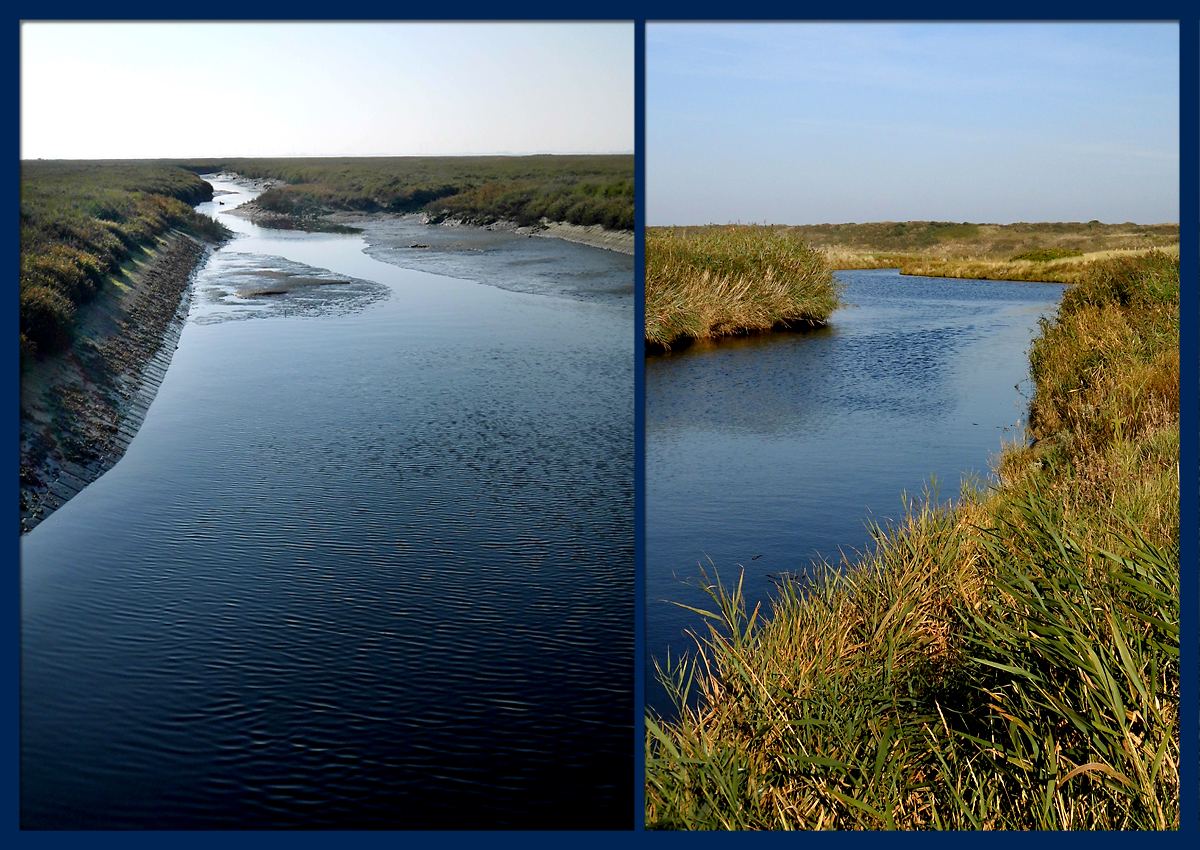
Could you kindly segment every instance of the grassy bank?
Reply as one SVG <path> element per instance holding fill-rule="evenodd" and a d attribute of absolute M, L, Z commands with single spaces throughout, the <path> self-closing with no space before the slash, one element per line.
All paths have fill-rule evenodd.
<path fill-rule="evenodd" d="M 822 254 L 790 234 L 752 226 L 734 226 L 698 233 L 669 229 L 647 231 L 645 246 L 645 340 L 650 347 L 667 348 L 683 339 L 699 339 L 778 327 L 823 324 L 838 304 L 832 272 Z"/>
<path fill-rule="evenodd" d="M 1178 257 L 1179 247 L 1177 243 L 1163 248 L 1109 250 L 1084 253 L 1076 251 L 1048 250 L 1029 251 L 1009 259 L 946 259 L 899 257 L 896 262 L 902 274 L 953 278 L 1053 282 L 1070 284 L 1079 283 L 1089 267 L 1115 257 L 1137 258 L 1157 251 Z"/>
<path fill-rule="evenodd" d="M 815 569 L 779 594 L 770 613 L 747 612 L 737 584 L 708 583 L 714 600 L 701 661 L 670 667 L 661 674 L 681 707 L 677 721 L 647 716 L 646 759 L 647 824 L 680 829 L 890 828 L 1173 829 L 1179 827 L 1179 350 L 1178 256 L 1155 254 L 1098 262 L 1065 297 L 1055 320 L 1045 321 L 1030 357 L 1036 393 L 1029 412 L 1033 446 L 1011 448 L 998 463 L 1002 485 L 987 492 L 967 491 L 955 509 L 912 503 L 903 524 L 876 529 L 877 551 L 858 563 Z"/>
<path fill-rule="evenodd" d="M 232 171 L 250 178 L 275 178 L 289 184 L 267 190 L 257 200 L 257 205 L 267 211 L 306 221 L 336 211 L 411 213 L 426 212 L 435 221 L 451 217 L 482 225 L 504 220 L 530 226 L 543 218 L 585 226 L 596 224 L 615 230 L 634 229 L 634 173 L 632 156 L 544 156 L 514 157 L 434 157 L 238 159 L 180 163 L 196 171 Z"/>
<path fill-rule="evenodd" d="M 93 298 L 109 276 L 144 247 L 155 244 L 166 231 L 177 228 L 211 240 L 224 238 L 224 228 L 193 210 L 192 205 L 212 198 L 212 188 L 194 173 L 158 162 L 50 161 L 21 162 L 20 235 L 20 339 L 22 356 L 59 351 L 69 343 L 76 309 Z"/>

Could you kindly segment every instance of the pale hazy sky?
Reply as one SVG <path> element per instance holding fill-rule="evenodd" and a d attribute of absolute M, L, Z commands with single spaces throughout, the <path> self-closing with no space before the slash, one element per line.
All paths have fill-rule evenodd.
<path fill-rule="evenodd" d="M 1179 32 L 1176 24 L 646 24 L 647 223 L 652 225 L 742 222 L 817 223 L 918 220 L 990 222 L 1087 221 L 1154 223 L 1179 222 Z"/>
<path fill-rule="evenodd" d="M 634 30 L 632 24 L 316 23 L 24 23 L 21 27 L 21 158 L 105 158 L 602 153 L 631 153 L 634 148 Z"/>

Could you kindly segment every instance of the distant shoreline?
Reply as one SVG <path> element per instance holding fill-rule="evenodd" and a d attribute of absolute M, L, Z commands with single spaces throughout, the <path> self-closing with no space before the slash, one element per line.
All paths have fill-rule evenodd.
<path fill-rule="evenodd" d="M 653 226 L 646 229 L 648 239 L 662 233 L 679 238 L 695 238 L 739 231 L 789 236 L 823 252 L 834 270 L 897 268 L 902 275 L 946 278 L 1002 280 L 1075 284 L 1090 265 L 1116 257 L 1139 258 L 1154 250 L 1178 256 L 1180 241 L 1179 224 L 1104 224 L 1098 221 L 991 224 L 912 221 L 806 225 L 757 225 Z"/>

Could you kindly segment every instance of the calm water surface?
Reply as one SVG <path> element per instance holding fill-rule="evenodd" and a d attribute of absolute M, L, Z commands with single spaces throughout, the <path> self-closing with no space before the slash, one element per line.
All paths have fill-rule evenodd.
<path fill-rule="evenodd" d="M 190 316 L 166 379 L 138 435 L 119 464 L 22 539 L 21 819 L 23 827 L 630 827 L 632 820 L 634 713 L 632 258 L 558 241 L 480 234 L 477 249 L 438 259 L 440 275 L 402 267 L 390 248 L 357 236 L 271 231 L 223 214 L 241 236 L 216 253 L 198 277 Z M 223 193 L 200 209 L 216 215 L 254 194 L 228 180 L 210 180 Z"/>
<path fill-rule="evenodd" d="M 699 617 L 670 603 L 711 608 L 707 595 L 683 582 L 700 576 L 699 565 L 734 583 L 743 566 L 749 607 L 771 595 L 774 576 L 801 571 L 816 558 L 838 563 L 842 552 L 866 551 L 871 541 L 866 523 L 903 517 L 902 494 L 921 497 L 936 479 L 941 502 L 957 498 L 963 478 L 989 478 L 989 461 L 1003 443 L 1021 439 L 1028 384 L 1028 351 L 1040 315 L 1052 313 L 1063 290 L 1061 285 L 903 277 L 893 270 L 838 272 L 848 306 L 837 311 L 826 329 L 800 334 L 772 334 L 702 344 L 646 360 L 646 609 L 647 702 L 658 712 L 673 715 L 669 701 L 654 679 L 651 658 L 665 659 L 696 648 L 684 629 L 707 633 Z"/>

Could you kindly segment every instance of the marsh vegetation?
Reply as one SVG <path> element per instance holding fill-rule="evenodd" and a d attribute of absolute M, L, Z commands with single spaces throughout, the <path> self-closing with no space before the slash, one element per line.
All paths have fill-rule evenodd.
<path fill-rule="evenodd" d="M 646 823 L 668 829 L 946 828 L 951 829 L 1170 829 L 1179 827 L 1179 267 L 1177 254 L 1153 251 L 1142 256 L 1110 258 L 1087 267 L 1052 319 L 1044 319 L 1030 356 L 1034 393 L 1029 412 L 1030 445 L 1011 446 L 997 461 L 1000 484 L 990 489 L 967 487 L 956 507 L 939 507 L 934 498 L 911 502 L 902 521 L 873 527 L 876 549 L 858 560 L 816 565 L 783 585 L 768 611 L 747 608 L 740 578 L 703 575 L 713 605 L 697 612 L 710 624 L 693 659 L 665 659 L 658 674 L 677 705 L 675 718 L 646 717 Z"/>
<path fill-rule="evenodd" d="M 707 338 L 782 327 L 799 327 L 823 324 L 837 306 L 837 290 L 830 267 L 824 256 L 793 234 L 761 228 L 732 226 L 700 232 L 678 229 L 656 229 L 647 232 L 645 244 L 645 338 L 648 346 L 666 349 L 684 339 Z"/>
<path fill-rule="evenodd" d="M 212 197 L 212 187 L 193 173 L 171 165 L 150 161 L 25 161 L 21 163 L 20 230 L 20 339 L 22 356 L 59 351 L 70 341 L 76 308 L 93 299 L 108 277 L 136 253 L 155 244 L 160 236 L 173 228 L 211 240 L 223 239 L 227 231 L 210 218 L 196 213 L 192 205 Z"/>

